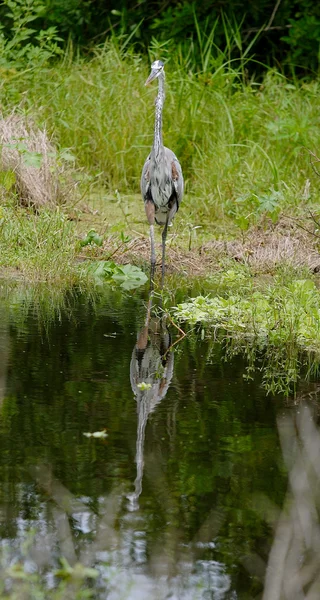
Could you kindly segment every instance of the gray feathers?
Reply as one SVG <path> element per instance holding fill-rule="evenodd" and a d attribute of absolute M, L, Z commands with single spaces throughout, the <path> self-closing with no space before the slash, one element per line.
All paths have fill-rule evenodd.
<path fill-rule="evenodd" d="M 169 219 L 169 224 L 178 209 L 183 195 L 183 189 L 184 183 L 180 164 L 174 153 L 166 147 L 162 147 L 162 151 L 157 161 L 151 153 L 148 157 L 143 167 L 141 179 L 141 190 L 144 201 L 152 201 L 155 206 L 155 218 L 157 223 L 161 225 L 165 224 L 167 217 L 167 213 L 170 212 Z"/>
<path fill-rule="evenodd" d="M 141 179 L 141 192 L 145 203 L 152 202 L 155 208 L 155 219 L 157 223 L 161 225 L 170 224 L 179 207 L 183 194 L 184 184 L 181 166 L 175 154 L 169 149 L 163 146 L 162 137 L 162 111 L 165 97 L 164 88 L 164 70 L 162 61 L 156 61 L 152 64 L 151 73 L 146 84 L 158 77 L 158 94 L 156 100 L 154 137 L 152 149 L 143 167 Z"/>

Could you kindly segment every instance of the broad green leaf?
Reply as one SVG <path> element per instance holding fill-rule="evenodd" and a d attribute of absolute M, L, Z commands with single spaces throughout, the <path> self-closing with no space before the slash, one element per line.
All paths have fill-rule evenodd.
<path fill-rule="evenodd" d="M 139 268 L 131 264 L 127 264 L 117 268 L 116 273 L 112 277 L 113 281 L 119 282 L 122 288 L 127 290 L 134 289 L 144 284 L 148 279 L 145 273 Z"/>

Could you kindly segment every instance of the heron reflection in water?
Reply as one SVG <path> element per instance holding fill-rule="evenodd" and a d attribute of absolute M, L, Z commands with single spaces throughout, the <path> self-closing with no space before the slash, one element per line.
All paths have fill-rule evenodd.
<path fill-rule="evenodd" d="M 128 496 L 129 502 L 129 509 L 133 511 L 139 509 L 139 497 L 141 493 L 144 463 L 144 450 L 145 430 L 149 415 L 166 395 L 173 375 L 174 365 L 174 354 L 169 331 L 167 327 L 165 314 L 160 315 L 152 312 L 153 293 L 151 292 L 147 308 L 145 323 L 138 335 L 137 341 L 133 350 L 130 366 L 130 376 L 131 386 L 137 402 L 137 430 L 136 453 L 137 475 L 135 481 L 135 491 Z"/>

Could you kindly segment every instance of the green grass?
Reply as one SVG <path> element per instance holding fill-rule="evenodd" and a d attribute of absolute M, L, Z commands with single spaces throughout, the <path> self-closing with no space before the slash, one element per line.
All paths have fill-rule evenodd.
<path fill-rule="evenodd" d="M 211 228 L 221 221 L 229 227 L 235 224 L 244 229 L 266 214 L 274 218 L 283 210 L 295 210 L 318 200 L 318 180 L 311 168 L 307 149 L 316 152 L 320 142 L 318 123 L 319 82 L 293 83 L 274 71 L 269 71 L 261 82 L 245 82 L 241 63 L 238 68 L 225 61 L 213 73 L 208 68 L 200 73 L 190 69 L 181 57 L 174 53 L 166 68 L 166 100 L 164 112 L 164 142 L 175 151 L 182 164 L 188 194 L 182 209 L 182 219 Z M 79 178 L 91 188 L 98 183 L 114 194 L 116 189 L 121 194 L 138 193 L 141 169 L 152 143 L 156 85 L 145 89 L 144 84 L 149 68 L 146 60 L 129 52 L 123 53 L 114 45 L 108 44 L 88 60 L 68 57 L 52 66 L 36 70 L 16 78 L 4 77 L 0 92 L 0 100 L 6 112 L 16 105 L 53 133 L 59 146 L 70 148 L 77 159 L 76 166 L 80 169 Z M 310 191 L 304 192 L 309 177 L 311 181 Z"/>
<path fill-rule="evenodd" d="M 34 282 L 46 280 L 48 282 L 60 283 L 72 285 L 80 280 L 74 265 L 76 251 L 76 234 L 73 224 L 67 219 L 67 215 L 58 207 L 54 210 L 45 209 L 36 213 L 31 209 L 18 207 L 8 203 L 0 207 L 0 272 L 4 277 L 7 273 L 17 278 L 24 278 Z"/>

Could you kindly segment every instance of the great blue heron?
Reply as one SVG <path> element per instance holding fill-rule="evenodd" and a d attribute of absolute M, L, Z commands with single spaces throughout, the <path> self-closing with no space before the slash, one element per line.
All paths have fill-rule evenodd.
<path fill-rule="evenodd" d="M 146 86 L 158 77 L 158 93 L 155 104 L 155 115 L 154 138 L 152 149 L 143 167 L 141 179 L 141 190 L 145 205 L 146 214 L 150 225 L 151 257 L 151 280 L 153 280 L 156 260 L 154 236 L 154 222 L 163 226 L 162 239 L 162 285 L 164 281 L 165 259 L 165 246 L 168 227 L 179 207 L 183 194 L 184 183 L 181 166 L 175 154 L 169 149 L 163 146 L 162 135 L 162 112 L 165 98 L 164 87 L 164 63 L 157 59 L 151 66 L 151 72 L 145 83 Z"/>

